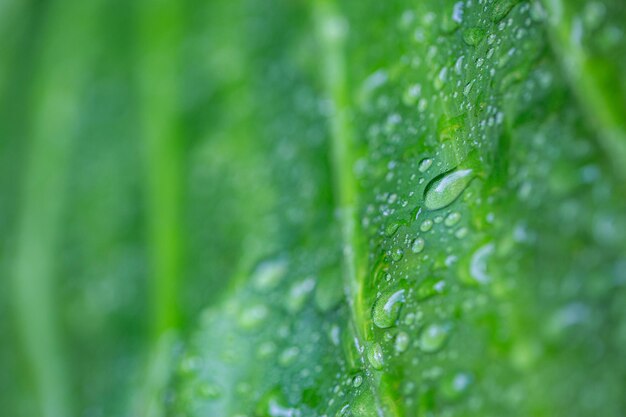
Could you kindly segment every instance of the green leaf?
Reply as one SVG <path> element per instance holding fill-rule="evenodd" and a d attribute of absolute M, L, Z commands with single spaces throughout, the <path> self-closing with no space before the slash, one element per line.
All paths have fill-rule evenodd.
<path fill-rule="evenodd" d="M 576 77 L 603 83 L 590 72 L 563 79 L 563 51 L 571 40 L 553 36 L 552 10 L 536 2 L 422 2 L 418 4 L 320 1 L 304 12 L 314 21 L 323 85 L 313 93 L 330 99 L 327 136 L 334 207 L 326 209 L 337 218 L 308 233 L 308 241 L 284 246 L 266 262 L 286 262 L 286 272 L 273 286 L 261 289 L 254 283 L 258 274 L 252 266 L 224 301 L 203 313 L 201 326 L 186 350 L 172 386 L 172 415 L 334 416 L 495 415 L 587 415 L 601 409 L 603 415 L 619 415 L 623 360 L 618 355 L 624 332 L 610 324 L 624 294 L 622 265 L 625 242 L 622 233 L 624 200 L 619 197 L 622 157 L 617 121 L 624 113 L 623 96 L 606 89 L 593 99 L 594 84 L 578 86 Z M 329 267 L 342 282 L 347 299 L 331 310 L 316 303 L 316 293 Z M 340 233 L 342 246 L 334 248 L 344 267 L 329 253 L 334 247 L 322 237 Z M 295 146 L 305 146 L 306 140 L 285 129 Z M 297 100 L 286 95 L 273 95 L 272 103 Z M 294 95 L 307 86 L 305 79 L 290 88 Z M 291 111 L 289 120 L 304 120 L 297 111 Z M 623 82 L 614 73 L 607 78 L 615 83 Z M 301 22 L 301 37 L 310 30 Z M 598 100 L 591 107 L 580 99 Z M 321 180 L 317 187 L 331 187 Z"/>
<path fill-rule="evenodd" d="M 7 1 L 0 8 L 0 33 L 6 41 L 0 49 L 0 150 L 0 271 L 9 278 L 0 292 L 0 313 L 13 319 L 0 325 L 5 340 L 0 350 L 0 409 L 10 416 L 61 416 L 86 415 L 270 417 L 531 416 L 622 416 L 624 408 L 626 323 L 626 188 L 626 11 L 621 0 L 326 0 L 85 2 L 49 0 L 43 2 Z"/>

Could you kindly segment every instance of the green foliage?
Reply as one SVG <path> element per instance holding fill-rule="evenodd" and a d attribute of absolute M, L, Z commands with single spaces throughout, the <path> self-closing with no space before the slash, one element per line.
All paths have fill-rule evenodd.
<path fill-rule="evenodd" d="M 194 1 L 84 2 L 53 0 L 42 3 L 10 1 L 0 8 L 1 32 L 9 34 L 0 67 L 2 188 L 0 266 L 7 286 L 0 296 L 2 313 L 14 320 L 0 325 L 6 341 L 0 349 L 0 407 L 12 416 L 220 416 L 229 417 L 386 416 L 622 416 L 626 367 L 621 350 L 626 343 L 626 188 L 626 9 L 620 0 L 428 0 Z"/>

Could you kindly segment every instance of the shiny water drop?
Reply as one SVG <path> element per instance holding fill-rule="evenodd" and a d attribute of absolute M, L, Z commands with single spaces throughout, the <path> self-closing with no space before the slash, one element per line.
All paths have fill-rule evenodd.
<path fill-rule="evenodd" d="M 436 295 L 443 294 L 446 289 L 445 281 L 442 279 L 434 277 L 430 277 L 423 281 L 418 287 L 416 293 L 418 300 L 424 300 Z"/>
<path fill-rule="evenodd" d="M 473 381 L 473 376 L 466 372 L 458 372 L 448 376 L 444 378 L 441 384 L 441 389 L 443 396 L 450 400 L 455 400 L 457 399 L 467 392 Z"/>
<path fill-rule="evenodd" d="M 392 237 L 398 230 L 400 226 L 400 224 L 398 223 L 392 222 L 394 223 L 390 223 L 385 229 L 385 235 L 388 237 Z"/>
<path fill-rule="evenodd" d="M 462 227 L 455 232 L 455 236 L 459 239 L 463 239 L 469 233 L 469 229 L 466 228 L 466 227 Z"/>
<path fill-rule="evenodd" d="M 423 232 L 427 232 L 431 230 L 433 226 L 433 222 L 431 219 L 427 219 L 423 221 L 420 226 L 420 230 Z"/>
<path fill-rule="evenodd" d="M 397 334 L 395 341 L 395 349 L 398 353 L 402 353 L 406 351 L 408 348 L 410 342 L 410 338 L 409 336 L 406 332 L 402 331 Z"/>
<path fill-rule="evenodd" d="M 432 165 L 433 161 L 431 158 L 425 158 L 420 161 L 418 166 L 418 170 L 423 173 L 427 171 L 430 167 Z"/>
<path fill-rule="evenodd" d="M 305 302 L 314 289 L 316 284 L 316 280 L 311 277 L 299 282 L 297 282 L 292 285 L 289 291 L 288 296 L 286 300 L 286 306 L 288 311 L 292 313 L 296 313 L 303 307 Z"/>
<path fill-rule="evenodd" d="M 464 169 L 450 172 L 435 178 L 426 186 L 424 197 L 424 204 L 427 209 L 432 210 L 437 210 L 446 207 L 454 202 L 467 187 L 474 177 L 472 169 Z"/>
<path fill-rule="evenodd" d="M 360 374 L 353 377 L 352 382 L 353 387 L 357 388 L 361 386 L 363 382 L 363 378 Z"/>
<path fill-rule="evenodd" d="M 284 366 L 288 366 L 293 363 L 300 353 L 300 351 L 298 347 L 290 347 L 286 349 L 280 354 L 278 361 L 279 365 Z"/>
<path fill-rule="evenodd" d="M 461 218 L 461 214 L 458 212 L 451 212 L 445 219 L 444 223 L 447 227 L 451 227 L 455 225 L 459 222 Z"/>
<path fill-rule="evenodd" d="M 256 288 L 260 290 L 268 290 L 276 287 L 286 274 L 287 270 L 287 262 L 283 259 L 277 259 L 275 260 L 267 260 L 258 264 L 252 275 L 251 280 Z"/>
<path fill-rule="evenodd" d="M 399 315 L 400 309 L 405 300 L 405 289 L 394 291 L 390 291 L 382 294 L 375 302 L 372 309 L 372 319 L 375 325 L 380 328 L 388 328 L 394 325 Z"/>
<path fill-rule="evenodd" d="M 381 370 L 384 365 L 384 355 L 381 347 L 379 343 L 372 343 L 367 349 L 366 355 L 369 362 L 372 367 L 376 370 Z"/>
<path fill-rule="evenodd" d="M 258 305 L 254 305 L 246 308 L 238 314 L 238 322 L 241 327 L 245 329 L 251 329 L 256 327 L 266 319 L 269 314 L 269 310 L 263 303 Z"/>
<path fill-rule="evenodd" d="M 434 323 L 436 324 L 431 324 L 425 327 L 422 331 L 419 338 L 419 346 L 422 351 L 429 353 L 433 353 L 439 351 L 447 341 L 449 337 L 451 329 L 451 325 L 447 323 Z"/>
<path fill-rule="evenodd" d="M 392 250 L 391 255 L 391 259 L 396 262 L 401 260 L 404 254 L 403 250 L 399 248 Z"/>
<path fill-rule="evenodd" d="M 497 23 L 501 21 L 511 10 L 515 5 L 522 0 L 499 0 L 495 5 L 492 10 L 491 16 L 491 20 Z"/>
<path fill-rule="evenodd" d="M 418 238 L 414 239 L 411 245 L 411 251 L 414 253 L 418 253 L 422 252 L 425 246 L 425 240 L 422 238 Z"/>
<path fill-rule="evenodd" d="M 490 282 L 492 278 L 488 275 L 487 268 L 487 262 L 488 258 L 494 251 L 494 246 L 492 242 L 481 247 L 475 251 L 471 258 L 470 265 L 470 274 L 473 279 L 478 283 L 482 284 L 486 284 Z"/>
<path fill-rule="evenodd" d="M 463 39 L 465 43 L 471 46 L 476 46 L 481 42 L 485 35 L 484 29 L 477 27 L 472 27 L 474 28 L 469 28 L 463 32 Z"/>

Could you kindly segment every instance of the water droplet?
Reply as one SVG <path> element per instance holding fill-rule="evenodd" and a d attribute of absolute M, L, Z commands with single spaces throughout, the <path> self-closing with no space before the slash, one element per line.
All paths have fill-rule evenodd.
<path fill-rule="evenodd" d="M 376 370 L 382 370 L 384 363 L 384 355 L 381 347 L 379 343 L 373 343 L 368 347 L 367 352 L 367 358 L 371 366 Z"/>
<path fill-rule="evenodd" d="M 287 366 L 293 363 L 298 356 L 300 352 L 299 348 L 297 347 L 292 347 L 285 349 L 280 355 L 278 361 L 279 365 L 283 366 Z"/>
<path fill-rule="evenodd" d="M 465 43 L 471 46 L 477 45 L 481 42 L 485 35 L 485 31 L 481 28 L 477 27 L 472 27 L 474 28 L 469 28 L 463 32 L 463 39 Z"/>
<path fill-rule="evenodd" d="M 219 386 L 215 384 L 209 383 L 204 383 L 199 385 L 198 391 L 198 395 L 202 398 L 212 400 L 219 398 L 223 394 Z"/>
<path fill-rule="evenodd" d="M 437 177 L 430 182 L 425 189 L 424 200 L 425 207 L 430 210 L 437 210 L 446 207 L 454 202 L 467 187 L 474 177 L 472 169 L 465 169 L 450 172 Z"/>
<path fill-rule="evenodd" d="M 431 219 L 427 219 L 423 221 L 420 226 L 420 230 L 423 232 L 427 232 L 431 230 L 433 226 L 433 222 Z"/>
<path fill-rule="evenodd" d="M 416 295 L 417 295 L 418 300 L 424 300 L 433 296 L 444 293 L 446 288 L 444 280 L 436 277 L 432 277 L 425 280 L 418 286 Z"/>
<path fill-rule="evenodd" d="M 401 260 L 404 254 L 403 250 L 399 248 L 395 248 L 397 249 L 392 250 L 391 255 L 391 259 L 396 262 Z"/>
<path fill-rule="evenodd" d="M 442 389 L 442 393 L 447 399 L 451 400 L 455 400 L 462 396 L 469 388 L 473 380 L 472 375 L 466 372 L 458 372 L 444 378 L 441 385 Z"/>
<path fill-rule="evenodd" d="M 491 20 L 496 23 L 501 21 L 511 10 L 520 0 L 499 0 L 495 5 L 492 10 L 491 16 Z"/>
<path fill-rule="evenodd" d="M 238 317 L 238 322 L 241 327 L 247 329 L 251 329 L 257 326 L 264 321 L 269 314 L 269 309 L 264 305 L 260 304 L 258 305 L 250 306 L 241 311 Z"/>
<path fill-rule="evenodd" d="M 491 281 L 491 277 L 487 274 L 487 260 L 490 255 L 494 252 L 494 246 L 492 242 L 481 247 L 475 251 L 471 258 L 470 265 L 470 274 L 473 279 L 477 282 L 481 284 L 486 284 Z"/>
<path fill-rule="evenodd" d="M 414 239 L 411 245 L 411 251 L 414 253 L 418 253 L 422 252 L 425 246 L 425 240 L 422 238 L 418 238 Z"/>
<path fill-rule="evenodd" d="M 449 337 L 451 329 L 451 325 L 447 323 L 438 323 L 434 324 L 430 324 L 422 330 L 419 340 L 419 345 L 421 350 L 428 353 L 433 353 L 441 349 L 447 341 Z"/>
<path fill-rule="evenodd" d="M 363 378 L 360 374 L 353 377 L 352 382 L 353 387 L 357 388 L 361 386 L 363 382 Z"/>
<path fill-rule="evenodd" d="M 410 106 L 414 105 L 417 101 L 421 94 L 421 85 L 419 84 L 415 84 L 410 86 L 409 86 L 403 95 L 403 102 L 405 105 Z"/>
<path fill-rule="evenodd" d="M 431 158 L 425 158 L 420 161 L 418 166 L 418 170 L 422 173 L 426 172 L 430 167 L 432 165 L 433 161 Z"/>
<path fill-rule="evenodd" d="M 404 295 L 406 290 L 402 289 L 395 291 L 390 291 L 382 294 L 375 302 L 372 309 L 372 318 L 375 325 L 380 328 L 387 328 L 393 326 L 398 317 L 400 309 L 405 300 Z"/>
<path fill-rule="evenodd" d="M 459 222 L 461 218 L 461 214 L 458 212 L 451 212 L 445 219 L 444 224 L 449 227 L 451 227 L 455 225 Z"/>
<path fill-rule="evenodd" d="M 385 234 L 387 237 L 391 237 L 396 233 L 400 226 L 400 225 L 401 224 L 393 222 L 395 223 L 390 223 L 385 229 Z"/>
<path fill-rule="evenodd" d="M 314 278 L 310 277 L 300 282 L 295 283 L 291 286 L 286 303 L 287 310 L 292 313 L 298 312 L 303 306 L 308 296 L 313 290 L 315 287 L 316 282 Z"/>
<path fill-rule="evenodd" d="M 255 288 L 259 290 L 268 290 L 273 288 L 285 277 L 287 270 L 287 262 L 283 259 L 278 259 L 274 260 L 267 260 L 260 263 L 255 269 L 250 280 L 254 283 Z"/>
<path fill-rule="evenodd" d="M 439 119 L 437 129 L 439 141 L 443 142 L 456 139 L 461 131 L 465 125 L 464 115 L 461 115 L 453 117 L 447 117 L 443 116 Z"/>
<path fill-rule="evenodd" d="M 458 239 L 462 239 L 463 238 L 469 233 L 469 231 L 466 227 L 462 227 L 456 231 L 455 235 Z"/>
<path fill-rule="evenodd" d="M 410 338 L 408 334 L 404 331 L 400 331 L 397 335 L 395 341 L 395 349 L 398 353 L 402 353 L 406 351 L 408 347 L 410 342 Z"/>

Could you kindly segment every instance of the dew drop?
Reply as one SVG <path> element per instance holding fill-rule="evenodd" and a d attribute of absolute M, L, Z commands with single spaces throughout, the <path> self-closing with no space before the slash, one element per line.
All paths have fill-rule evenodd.
<path fill-rule="evenodd" d="M 495 5 L 492 10 L 491 17 L 492 21 L 497 23 L 501 21 L 511 10 L 520 0 L 499 0 Z"/>
<path fill-rule="evenodd" d="M 401 307 L 405 300 L 404 293 L 405 295 L 405 289 L 394 291 L 390 291 L 382 294 L 375 302 L 372 309 L 372 318 L 375 325 L 380 328 L 388 328 L 394 325 L 398 317 Z"/>
<path fill-rule="evenodd" d="M 373 343 L 368 347 L 367 352 L 367 358 L 371 366 L 376 370 L 382 370 L 384 363 L 384 355 L 381 347 L 379 343 Z"/>
<path fill-rule="evenodd" d="M 287 262 L 283 259 L 278 259 L 274 260 L 267 260 L 260 263 L 258 265 L 255 269 L 250 280 L 254 283 L 255 288 L 259 290 L 268 290 L 273 288 L 285 277 L 287 270 Z"/>
<path fill-rule="evenodd" d="M 432 210 L 437 210 L 446 207 L 455 201 L 466 188 L 474 177 L 472 168 L 471 169 L 458 170 L 447 173 L 432 180 L 426 187 L 424 197 L 424 204 L 427 209 Z"/>
<path fill-rule="evenodd" d="M 485 32 L 482 28 L 476 27 L 466 29 L 463 34 L 463 39 L 467 45 L 474 46 L 478 45 L 485 36 Z"/>
<path fill-rule="evenodd" d="M 423 221 L 420 226 L 420 230 L 423 232 L 427 232 L 431 230 L 433 226 L 433 222 L 431 219 L 427 219 Z"/>
<path fill-rule="evenodd" d="M 451 325 L 447 323 L 438 323 L 436 324 L 430 324 L 422 330 L 419 340 L 419 346 L 422 351 L 429 353 L 433 353 L 440 350 L 448 340 L 451 329 Z"/>
<path fill-rule="evenodd" d="M 395 349 L 398 353 L 402 353 L 406 351 L 408 347 L 410 342 L 410 338 L 408 334 L 406 332 L 402 331 L 397 334 L 395 341 Z"/>
<path fill-rule="evenodd" d="M 485 284 L 491 281 L 491 277 L 487 274 L 487 260 L 490 255 L 494 252 L 494 246 L 492 242 L 481 247 L 475 251 L 471 258 L 470 265 L 470 274 L 473 279 L 477 282 L 481 284 Z"/>
<path fill-rule="evenodd" d="M 425 158 L 420 161 L 418 166 L 418 170 L 422 173 L 426 172 L 431 166 L 433 162 L 434 161 L 430 158 Z"/>
<path fill-rule="evenodd" d="M 458 212 L 451 212 L 445 219 L 444 223 L 447 227 L 451 227 L 455 225 L 459 222 L 461 218 L 461 214 Z"/>
<path fill-rule="evenodd" d="M 414 239 L 411 245 L 411 251 L 414 253 L 418 253 L 422 252 L 425 246 L 425 240 L 422 238 L 418 238 Z"/>
<path fill-rule="evenodd" d="M 247 329 L 251 329 L 257 326 L 264 321 L 269 314 L 269 309 L 264 305 L 261 304 L 248 307 L 241 312 L 238 317 L 238 322 L 241 327 Z"/>
<path fill-rule="evenodd" d="M 390 223 L 385 229 L 385 234 L 387 237 L 391 237 L 396 233 L 400 226 L 400 225 L 401 224 L 393 222 L 395 223 Z"/>
<path fill-rule="evenodd" d="M 297 347 L 290 347 L 286 349 L 280 354 L 278 361 L 279 365 L 284 366 L 288 366 L 293 363 L 298 356 L 300 352 L 299 348 Z"/>
<path fill-rule="evenodd" d="M 399 248 L 394 249 L 396 250 L 392 250 L 391 255 L 391 259 L 396 262 L 401 260 L 404 254 L 403 250 Z"/>
<path fill-rule="evenodd" d="M 353 387 L 357 388 L 361 386 L 363 382 L 363 378 L 360 374 L 353 377 L 352 382 Z"/>
<path fill-rule="evenodd" d="M 424 300 L 436 295 L 444 293 L 446 288 L 444 280 L 439 278 L 432 277 L 428 278 L 419 285 L 417 289 L 416 295 L 418 300 Z"/>

